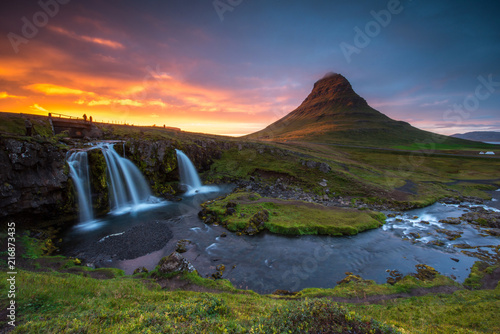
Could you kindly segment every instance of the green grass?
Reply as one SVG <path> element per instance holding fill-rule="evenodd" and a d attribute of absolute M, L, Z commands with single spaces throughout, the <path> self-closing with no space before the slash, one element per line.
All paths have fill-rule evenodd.
<path fill-rule="evenodd" d="M 37 134 L 41 136 L 46 138 L 50 138 L 53 136 L 51 127 L 47 117 L 25 114 L 15 114 L 0 112 L 0 133 L 7 134 L 7 135 L 24 136 L 26 133 L 25 118 L 29 119 L 33 126 L 33 135 Z"/>
<path fill-rule="evenodd" d="M 410 145 L 403 145 L 395 146 L 392 148 L 404 150 L 427 151 L 456 151 L 460 152 L 477 150 L 476 155 L 479 151 L 499 149 L 499 145 L 488 144 L 480 142 L 470 142 L 466 145 L 464 145 L 464 142 L 454 142 L 448 143 L 414 143 Z"/>
<path fill-rule="evenodd" d="M 254 178 L 261 183 L 274 184 L 279 177 L 291 189 L 300 189 L 319 195 L 356 197 L 365 199 L 376 198 L 387 203 L 408 203 L 407 207 L 419 207 L 431 204 L 443 197 L 471 196 L 490 198 L 488 191 L 498 188 L 500 159 L 485 159 L 475 155 L 469 157 L 396 151 L 374 150 L 363 148 L 334 146 L 330 145 L 299 142 L 291 143 L 254 143 L 241 150 L 235 149 L 224 151 L 221 157 L 215 160 L 208 172 L 204 174 L 204 179 L 215 183 Z M 309 168 L 303 164 L 304 160 L 326 163 L 331 167 L 331 171 L 324 173 L 315 168 Z M 413 192 L 403 188 L 409 182 L 414 185 Z M 327 180 L 327 187 L 318 186 L 322 180 Z"/>
<path fill-rule="evenodd" d="M 265 229 L 273 233 L 289 235 L 302 235 L 317 234 L 337 236 L 344 235 L 353 235 L 368 229 L 380 227 L 385 221 L 385 216 L 380 213 L 370 211 L 333 207 L 326 207 L 318 204 L 296 201 L 275 200 L 262 198 L 258 194 L 252 193 L 238 192 L 229 195 L 222 199 L 209 202 L 204 205 L 205 209 L 217 217 L 219 222 L 233 232 L 244 231 L 249 228 L 256 230 Z M 267 212 L 269 217 L 262 226 L 258 226 L 252 218 L 264 211 Z M 235 213 L 227 214 L 227 206 L 234 205 Z"/>
<path fill-rule="evenodd" d="M 387 283 L 383 284 L 377 284 L 373 281 L 369 280 L 363 280 L 359 282 L 351 282 L 337 285 L 332 289 L 307 288 L 299 292 L 294 298 L 303 298 L 332 297 L 362 299 L 367 296 L 384 295 L 388 295 L 402 293 L 409 293 L 413 290 L 419 288 L 431 288 L 443 286 L 460 286 L 458 283 L 447 277 L 442 275 L 437 275 L 434 279 L 422 281 L 410 275 L 409 275 L 392 285 Z"/>
<path fill-rule="evenodd" d="M 398 328 L 405 329 L 407 333 L 500 333 L 500 323 L 497 312 L 500 308 L 500 288 L 498 287 L 494 290 L 470 291 L 465 290 L 457 291 L 452 294 L 436 294 L 397 300 L 388 302 L 381 305 L 351 305 L 352 309 L 361 314 L 372 317 L 377 320 L 394 326 Z"/>
<path fill-rule="evenodd" d="M 162 290 L 153 281 L 125 276 L 104 280 L 99 280 L 81 275 L 52 272 L 30 272 L 19 269 L 16 282 L 16 328 L 12 333 L 265 333 L 296 333 L 325 331 L 328 325 L 340 328 L 365 328 L 359 332 L 367 332 L 372 328 L 376 334 L 395 332 L 390 325 L 404 333 L 492 333 L 500 331 L 500 323 L 497 312 L 500 306 L 500 286 L 496 290 L 482 291 L 461 290 L 449 295 L 437 294 L 388 301 L 383 304 L 363 305 L 340 305 L 328 300 L 328 296 L 352 297 L 356 298 L 376 294 L 387 294 L 410 290 L 416 287 L 427 287 L 454 284 L 439 275 L 434 281 L 423 282 L 407 277 L 393 286 L 362 283 L 350 283 L 339 285 L 334 290 L 306 289 L 293 300 L 240 292 L 234 289 L 232 293 L 206 293 Z M 6 275 L 4 271 L 0 275 L 0 287 L 2 291 L 0 306 L 7 307 L 6 291 L 7 287 Z M 184 278 L 202 284 L 208 279 L 188 277 Z M 321 299 L 311 297 L 327 296 Z M 210 286 L 219 282 L 211 281 Z"/>

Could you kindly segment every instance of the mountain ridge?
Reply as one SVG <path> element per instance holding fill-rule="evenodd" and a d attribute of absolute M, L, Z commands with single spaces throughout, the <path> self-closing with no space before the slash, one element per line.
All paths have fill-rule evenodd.
<path fill-rule="evenodd" d="M 473 132 L 468 132 L 460 134 L 460 133 L 455 134 L 451 135 L 451 137 L 469 140 L 483 142 L 500 142 L 500 132 L 492 131 L 471 131 Z"/>

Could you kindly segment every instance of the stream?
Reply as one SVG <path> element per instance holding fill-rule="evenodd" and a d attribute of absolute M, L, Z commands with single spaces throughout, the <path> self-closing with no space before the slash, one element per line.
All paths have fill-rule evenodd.
<path fill-rule="evenodd" d="M 500 245 L 500 237 L 486 236 L 477 228 L 469 224 L 450 225 L 438 222 L 443 219 L 459 217 L 468 210 L 466 202 L 461 206 L 436 203 L 428 207 L 394 214 L 382 228 L 366 231 L 354 236 L 345 237 L 313 236 L 288 237 L 265 232 L 254 236 L 238 236 L 219 226 L 207 226 L 197 217 L 201 203 L 229 192 L 232 188 L 228 187 L 216 192 L 210 192 L 182 198 L 179 202 L 157 202 L 147 210 L 111 215 L 71 229 L 64 238 L 63 250 L 65 254 L 82 258 L 98 267 L 113 267 L 123 269 L 126 274 L 132 274 L 135 269 L 142 267 L 152 270 L 163 256 L 167 256 L 175 250 L 177 241 L 183 239 L 191 240 L 192 244 L 183 255 L 195 266 L 201 276 L 208 277 L 215 272 L 217 265 L 224 264 L 226 268 L 224 275 L 237 288 L 253 290 L 260 293 L 271 293 L 278 289 L 297 291 L 308 287 L 333 288 L 349 271 L 380 283 L 385 283 L 388 276 L 387 270 L 398 270 L 405 275 L 416 271 L 415 265 L 423 263 L 432 266 L 441 273 L 462 282 L 468 277 L 471 267 L 477 258 L 465 255 L 454 244 L 467 244 L 473 246 Z M 484 202 L 487 208 L 499 210 L 500 191 L 492 192 L 493 200 Z M 463 233 L 455 240 L 448 240 L 440 229 Z M 441 245 L 433 245 L 432 241 L 440 241 Z"/>

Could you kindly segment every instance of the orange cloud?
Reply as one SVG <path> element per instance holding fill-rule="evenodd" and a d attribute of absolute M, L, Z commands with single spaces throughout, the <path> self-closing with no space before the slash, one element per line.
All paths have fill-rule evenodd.
<path fill-rule="evenodd" d="M 124 45 L 118 42 L 101 38 L 88 36 L 81 36 L 73 32 L 64 29 L 60 27 L 50 26 L 49 25 L 49 29 L 60 34 L 67 36 L 74 39 L 80 40 L 97 44 L 113 48 L 114 49 L 123 49 Z"/>
<path fill-rule="evenodd" d="M 39 112 L 47 113 L 48 111 L 48 110 L 35 103 L 35 104 L 29 107 L 32 111 Z"/>
<path fill-rule="evenodd" d="M 0 99 L 5 99 L 9 98 L 14 99 L 22 99 L 27 98 L 23 96 L 19 96 L 8 94 L 8 93 L 4 91 L 5 92 L 0 92 Z"/>
<path fill-rule="evenodd" d="M 96 95 L 92 92 L 87 92 L 80 90 L 52 84 L 32 84 L 24 87 L 33 91 L 43 93 L 47 95 Z"/>

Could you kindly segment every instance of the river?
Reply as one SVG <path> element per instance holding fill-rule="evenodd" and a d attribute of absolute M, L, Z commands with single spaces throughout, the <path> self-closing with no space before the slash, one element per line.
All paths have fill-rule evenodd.
<path fill-rule="evenodd" d="M 331 288 L 345 276 L 345 272 L 349 271 L 380 283 L 385 283 L 388 276 L 386 270 L 398 270 L 405 275 L 415 271 L 415 265 L 423 263 L 433 267 L 443 274 L 462 282 L 469 274 L 471 266 L 478 259 L 463 254 L 454 244 L 468 244 L 474 246 L 499 245 L 500 237 L 482 236 L 480 231 L 471 225 L 464 223 L 457 225 L 442 224 L 438 220 L 461 216 L 468 208 L 439 203 L 420 209 L 408 211 L 390 218 L 382 228 L 368 231 L 348 237 L 312 236 L 290 237 L 264 233 L 253 236 L 238 236 L 219 226 L 206 226 L 197 216 L 201 203 L 228 192 L 229 187 L 220 192 L 184 197 L 182 201 L 157 203 L 153 209 L 119 215 L 109 215 L 83 228 L 72 228 L 65 237 L 64 254 L 86 258 L 86 250 L 103 244 L 103 240 L 120 237 L 129 246 L 119 247 L 99 248 L 99 257 L 93 261 L 98 267 L 116 267 L 124 270 L 126 274 L 131 274 L 136 268 L 145 267 L 149 270 L 153 269 L 161 258 L 174 251 L 178 240 L 189 239 L 193 246 L 183 255 L 194 265 L 203 277 L 211 276 L 218 264 L 225 264 L 224 278 L 228 279 L 238 288 L 253 290 L 260 293 L 270 293 L 278 289 L 297 291 L 308 287 Z M 500 209 L 500 191 L 493 192 L 493 200 L 485 202 L 486 207 Z M 450 241 L 439 229 L 445 229 L 456 232 L 463 232 L 460 238 Z M 144 254 L 148 238 L 154 239 L 156 244 L 151 252 Z M 138 231 L 146 233 L 143 239 L 127 239 L 127 235 L 137 235 Z M 428 243 L 438 239 L 444 243 L 441 247 Z M 160 233 L 165 229 L 170 231 L 163 240 Z M 124 250 L 134 248 L 139 250 L 131 253 Z"/>

